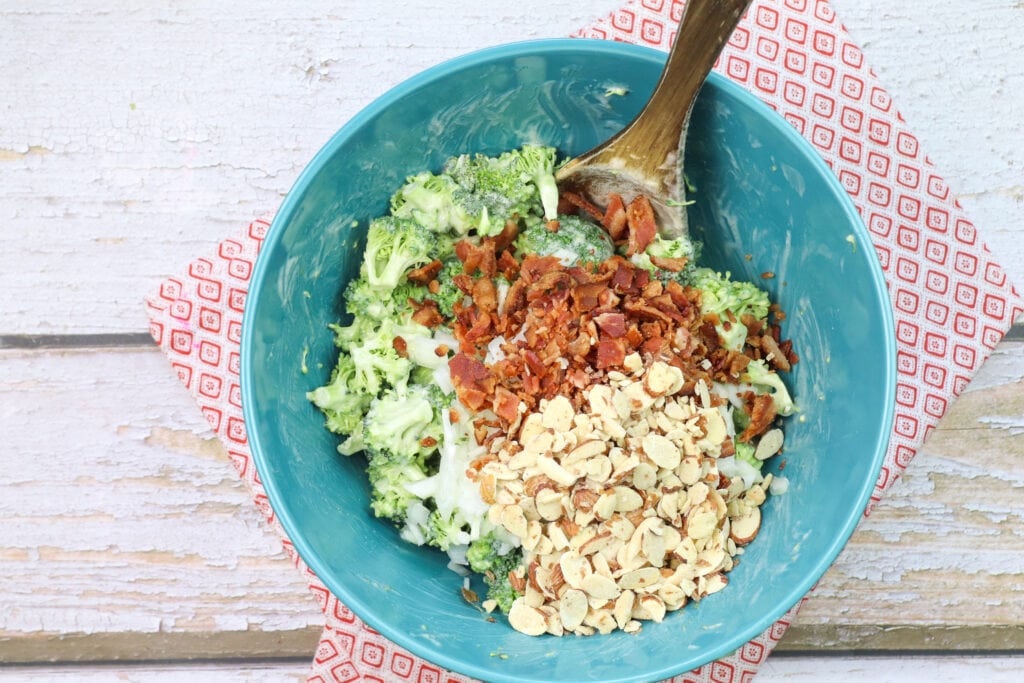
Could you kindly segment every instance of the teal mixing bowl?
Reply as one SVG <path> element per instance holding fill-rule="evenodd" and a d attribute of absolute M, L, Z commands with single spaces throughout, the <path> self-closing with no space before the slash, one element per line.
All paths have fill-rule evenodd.
<path fill-rule="evenodd" d="M 366 221 L 387 211 L 389 197 L 408 175 L 426 169 L 437 170 L 447 157 L 464 152 L 498 153 L 529 141 L 555 145 L 563 155 L 578 154 L 610 136 L 641 109 L 662 70 L 664 53 L 621 43 L 567 39 L 526 42 L 488 49 L 441 64 L 393 88 L 347 123 L 309 163 L 282 205 L 269 230 L 250 283 L 242 331 L 242 397 L 250 449 L 273 508 L 302 558 L 339 599 L 386 638 L 439 665 L 487 681 L 657 681 L 727 655 L 769 627 L 810 589 L 836 557 L 860 519 L 878 475 L 891 431 L 895 381 L 895 339 L 888 295 L 871 241 L 849 198 L 821 158 L 778 114 L 728 80 L 712 74 L 696 105 L 687 143 L 686 176 L 696 190 L 688 213 L 692 232 L 705 243 L 704 263 L 765 284 L 788 315 L 783 329 L 801 358 L 788 380 L 801 411 L 786 422 L 785 473 L 790 489 L 765 503 L 762 529 L 721 591 L 631 635 L 531 638 L 512 630 L 502 616 L 493 623 L 460 596 L 461 579 L 448 569 L 445 554 L 403 543 L 392 526 L 371 516 L 363 456 L 343 457 L 304 393 L 326 382 L 336 357 L 328 324 L 344 318 L 340 291 L 357 272 Z"/>

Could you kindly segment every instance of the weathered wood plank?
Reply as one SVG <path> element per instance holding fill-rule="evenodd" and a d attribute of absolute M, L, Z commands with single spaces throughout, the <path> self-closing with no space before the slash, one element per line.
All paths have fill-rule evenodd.
<path fill-rule="evenodd" d="M 951 656 L 939 658 L 901 657 L 847 657 L 777 656 L 768 659 L 756 678 L 757 683 L 959 683 L 969 680 L 977 680 L 989 683 L 1018 683 L 1024 668 L 1024 658 L 1011 656 L 997 657 L 963 657 Z M 264 683 L 289 681 L 295 683 L 305 680 L 309 663 L 302 661 L 260 664 L 240 662 L 216 664 L 130 664 L 54 667 L 0 667 L 0 683 L 193 683 L 198 680 L 204 683 Z"/>
<path fill-rule="evenodd" d="M 0 661 L 86 660 L 276 656 L 302 656 L 313 651 L 322 621 L 302 581 L 263 522 L 208 427 L 157 349 L 0 351 L 0 438 L 9 452 L 0 465 L 0 605 Z M 1024 342 L 1004 342 L 971 389 L 957 402 L 900 484 L 863 524 L 806 605 L 782 647 L 792 649 L 1021 650 L 1024 646 L 1024 443 Z"/>
<path fill-rule="evenodd" d="M 0 97 L 0 203 L 4 224 L 4 255 L 17 255 L 14 267 L 0 268 L 0 334 L 138 332 L 147 327 L 139 301 L 155 285 L 255 217 L 275 208 L 303 166 L 341 123 L 390 86 L 429 65 L 476 48 L 519 39 L 564 35 L 622 3 L 618 0 L 559 3 L 537 0 L 503 4 L 459 0 L 383 3 L 342 0 L 289 3 L 219 3 L 162 8 L 134 0 L 113 5 L 47 2 L 0 5 L 0 62 L 6 66 Z M 1015 281 L 1024 282 L 1024 206 L 1021 173 L 1024 128 L 1018 125 L 1024 105 L 1024 51 L 1019 50 L 1018 30 L 1024 11 L 1012 0 L 974 2 L 967 23 L 960 3 L 919 0 L 895 4 L 882 0 L 836 0 L 837 7 L 952 188 L 960 197 Z"/>
<path fill-rule="evenodd" d="M 212 657 L 228 652 L 243 656 L 311 653 L 324 624 L 317 607 L 276 536 L 266 525 L 212 432 L 185 391 L 169 371 L 162 353 L 154 349 L 0 353 L 0 439 L 8 453 L 0 462 L 0 605 L 0 662 L 90 659 Z"/>

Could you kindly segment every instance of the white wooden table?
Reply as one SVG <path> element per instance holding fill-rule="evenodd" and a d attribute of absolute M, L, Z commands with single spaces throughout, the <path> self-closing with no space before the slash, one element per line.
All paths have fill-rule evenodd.
<path fill-rule="evenodd" d="M 0 681 L 302 681 L 322 625 L 316 605 L 242 486 L 213 434 L 147 335 L 142 296 L 255 217 L 275 208 L 305 162 L 347 118 L 399 80 L 452 55 L 511 40 L 564 35 L 615 7 L 619 0 L 418 1 L 308 0 L 291 9 L 280 2 L 0 1 L 0 444 Z M 944 420 L 894 491 L 859 529 L 758 679 L 766 681 L 1018 681 L 1024 678 L 1024 577 L 1024 328 L 1018 325 Z M 834 1 L 834 5 L 933 160 L 1015 282 L 1024 286 L 1024 7 L 1014 0 Z"/>

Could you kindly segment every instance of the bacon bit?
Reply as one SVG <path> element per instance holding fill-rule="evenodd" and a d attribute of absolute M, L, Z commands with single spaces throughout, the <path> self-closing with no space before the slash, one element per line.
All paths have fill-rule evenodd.
<path fill-rule="evenodd" d="M 493 412 L 507 424 L 513 423 L 518 416 L 518 411 L 520 403 L 520 399 L 513 393 L 505 387 L 499 386 L 495 391 L 495 395 L 492 406 Z"/>
<path fill-rule="evenodd" d="M 458 410 L 454 408 L 449 408 L 449 421 L 453 424 L 457 424 L 460 420 L 460 414 Z"/>
<path fill-rule="evenodd" d="M 435 328 L 446 320 L 440 312 L 436 301 L 430 299 L 426 299 L 420 303 L 410 318 L 414 321 L 429 328 Z"/>
<path fill-rule="evenodd" d="M 622 197 L 617 194 L 611 194 L 605 212 L 604 217 L 601 221 L 602 226 L 607 230 L 611 238 L 616 242 L 623 238 L 627 225 L 627 216 L 624 203 Z"/>
<path fill-rule="evenodd" d="M 673 258 L 654 256 L 650 256 L 651 263 L 657 267 L 672 272 L 677 272 L 682 271 L 688 263 L 689 259 L 685 257 Z"/>
<path fill-rule="evenodd" d="M 450 349 L 446 344 L 441 344 L 434 348 L 434 352 L 436 356 L 441 357 L 446 356 Z"/>
<path fill-rule="evenodd" d="M 493 248 L 493 243 L 484 242 L 478 245 L 464 239 L 455 244 L 455 255 L 462 261 L 464 273 L 472 277 L 478 269 L 484 276 L 493 277 L 496 272 L 496 255 Z"/>
<path fill-rule="evenodd" d="M 630 257 L 639 253 L 643 253 L 656 236 L 657 230 L 654 211 L 648 199 L 641 195 L 632 200 L 626 210 L 628 230 L 629 230 L 626 256 Z"/>
<path fill-rule="evenodd" d="M 429 292 L 433 294 L 437 294 L 440 289 L 440 284 L 438 280 L 434 279 L 429 282 L 427 286 Z"/>
<path fill-rule="evenodd" d="M 466 295 L 470 295 L 472 291 L 474 281 L 472 277 L 465 273 L 461 273 L 453 277 L 453 284 Z"/>
<path fill-rule="evenodd" d="M 596 220 L 602 222 L 606 214 L 598 207 L 578 193 L 567 191 L 562 193 L 561 198 L 566 202 L 574 207 L 582 210 L 587 213 Z"/>
<path fill-rule="evenodd" d="M 596 365 L 598 369 L 621 366 L 624 360 L 626 345 L 624 339 L 603 338 L 598 342 Z"/>
<path fill-rule="evenodd" d="M 470 295 L 476 307 L 487 313 L 493 313 L 497 311 L 497 292 L 493 280 L 489 277 L 481 277 L 475 281 Z"/>
<path fill-rule="evenodd" d="M 436 446 L 438 442 L 434 437 L 428 436 L 420 440 L 420 445 L 425 448 L 432 448 Z"/>
<path fill-rule="evenodd" d="M 775 273 L 770 271 L 766 271 L 761 273 L 760 277 L 763 279 L 771 279 L 775 278 Z"/>
<path fill-rule="evenodd" d="M 791 370 L 791 366 L 789 360 L 772 335 L 768 334 L 760 337 L 760 348 L 764 351 L 767 356 L 771 356 L 771 362 L 777 369 L 785 371 Z"/>
<path fill-rule="evenodd" d="M 493 250 L 497 254 L 504 251 L 513 244 L 518 235 L 519 229 L 518 223 L 514 218 L 510 218 L 506 223 L 501 233 L 493 237 L 487 238 L 485 241 Z"/>
<path fill-rule="evenodd" d="M 392 347 L 401 358 L 408 358 L 407 343 L 402 336 L 395 336 L 392 342 Z"/>
<path fill-rule="evenodd" d="M 752 405 L 750 409 L 750 422 L 746 429 L 738 437 L 738 441 L 744 443 L 748 442 L 757 435 L 761 434 L 767 430 L 777 415 L 774 402 L 771 396 L 767 394 L 763 394 L 754 397 Z"/>
<path fill-rule="evenodd" d="M 481 385 L 491 374 L 482 362 L 463 353 L 457 353 L 449 362 L 449 368 L 457 395 L 462 402 L 473 411 L 478 411 L 484 404 L 487 397 L 485 392 L 481 390 Z"/>
<path fill-rule="evenodd" d="M 434 280 L 444 265 L 440 260 L 435 260 L 425 265 L 408 272 L 406 276 L 409 281 L 421 285 L 425 285 Z"/>
<path fill-rule="evenodd" d="M 518 276 L 519 268 L 519 263 L 507 249 L 502 251 L 497 261 L 497 270 L 510 282 L 514 281 Z"/>
<path fill-rule="evenodd" d="M 614 338 L 624 337 L 626 330 L 626 319 L 624 313 L 607 311 L 602 313 L 592 318 L 600 330 L 609 337 Z"/>
<path fill-rule="evenodd" d="M 557 220 L 550 220 L 546 221 L 544 225 L 546 230 L 552 233 L 556 233 L 560 227 L 560 222 Z"/>

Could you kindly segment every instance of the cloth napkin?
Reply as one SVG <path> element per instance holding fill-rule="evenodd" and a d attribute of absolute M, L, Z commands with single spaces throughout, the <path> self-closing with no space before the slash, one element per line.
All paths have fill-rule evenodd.
<path fill-rule="evenodd" d="M 891 442 L 866 515 L 892 486 L 952 402 L 1024 309 L 1024 304 L 939 175 L 826 0 L 755 0 L 719 59 L 716 70 L 755 94 L 777 111 L 816 147 L 852 198 L 870 232 L 887 281 L 895 315 L 898 346 L 898 379 L 896 414 Z M 344 681 L 441 683 L 470 680 L 444 670 L 390 643 L 339 602 L 303 563 L 277 523 L 248 451 L 239 390 L 239 340 L 248 279 L 269 222 L 258 219 L 210 253 L 193 261 L 182 276 L 166 280 L 147 300 L 152 335 L 220 438 L 269 523 L 278 529 L 297 568 L 304 573 L 327 621 L 309 673 L 310 682 Z M 668 50 L 684 5 L 676 0 L 635 0 L 573 35 L 637 43 Z M 673 683 L 749 682 L 785 632 L 799 604 L 773 626 L 728 657 L 672 679 Z"/>

